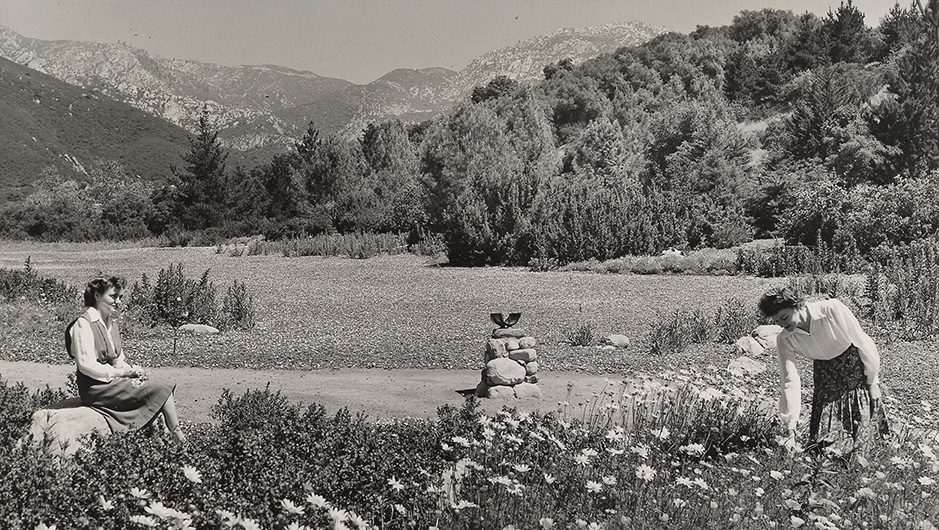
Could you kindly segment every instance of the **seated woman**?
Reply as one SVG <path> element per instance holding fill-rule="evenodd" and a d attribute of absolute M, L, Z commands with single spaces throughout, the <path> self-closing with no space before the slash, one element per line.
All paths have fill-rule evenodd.
<path fill-rule="evenodd" d="M 183 442 L 187 439 L 181 429 L 173 396 L 175 385 L 144 379 L 143 369 L 128 364 L 123 353 L 119 327 L 114 313 L 127 283 L 122 277 L 95 278 L 87 284 L 84 294 L 85 311 L 66 327 L 65 338 L 66 350 L 77 363 L 77 383 L 82 404 L 103 414 L 112 432 L 138 429 L 151 426 L 161 412 L 167 426 L 177 441 Z"/>

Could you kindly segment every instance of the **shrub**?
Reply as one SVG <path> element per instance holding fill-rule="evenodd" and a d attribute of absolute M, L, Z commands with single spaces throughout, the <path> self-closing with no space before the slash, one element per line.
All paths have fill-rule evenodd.
<path fill-rule="evenodd" d="M 665 355 L 683 352 L 693 342 L 692 329 L 689 323 L 688 313 L 680 308 L 666 315 L 660 315 L 650 326 L 648 337 L 649 351 L 655 355 Z"/>
<path fill-rule="evenodd" d="M 749 335 L 759 322 L 755 303 L 737 298 L 732 298 L 724 301 L 717 309 L 716 320 L 717 337 L 719 341 L 732 344 L 742 336 Z"/>
<path fill-rule="evenodd" d="M 906 339 L 923 339 L 939 334 L 939 243 L 935 240 L 924 240 L 885 252 L 871 268 L 866 277 L 867 294 L 870 300 L 870 315 L 877 325 L 896 328 L 896 332 Z"/>
<path fill-rule="evenodd" d="M 151 285 L 150 280 L 146 274 L 142 275 L 141 280 L 133 285 L 128 303 L 127 313 L 131 319 L 152 327 L 163 324 L 169 325 L 175 328 L 187 323 L 194 323 L 212 325 L 224 329 L 251 329 L 254 324 L 255 312 L 252 296 L 244 283 L 235 282 L 228 289 L 220 307 L 216 303 L 216 286 L 209 279 L 210 270 L 206 270 L 197 281 L 186 277 L 181 263 L 160 270 L 155 284 Z"/>
<path fill-rule="evenodd" d="M 567 329 L 564 334 L 568 343 L 574 346 L 588 346 L 596 344 L 598 330 L 594 323 L 587 321 L 589 322 L 584 322 L 579 326 Z"/>
<path fill-rule="evenodd" d="M 383 254 L 400 254 L 408 251 L 404 234 L 353 233 L 351 234 L 321 234 L 316 236 L 272 241 L 266 241 L 260 240 L 251 244 L 248 250 L 248 255 L 260 255 L 281 254 L 286 257 L 302 257 L 309 256 L 338 257 L 342 256 L 359 259 L 371 258 Z"/>
<path fill-rule="evenodd" d="M 77 289 L 57 280 L 40 276 L 32 266 L 31 258 L 27 257 L 23 270 L 0 269 L 0 300 L 11 301 L 26 297 L 47 308 L 59 306 L 68 306 L 68 309 L 73 309 L 77 304 L 80 294 Z"/>

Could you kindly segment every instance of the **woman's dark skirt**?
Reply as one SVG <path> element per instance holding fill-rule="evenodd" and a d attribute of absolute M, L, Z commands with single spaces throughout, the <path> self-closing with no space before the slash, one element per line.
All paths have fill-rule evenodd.
<path fill-rule="evenodd" d="M 890 433 L 882 400 L 875 400 L 871 398 L 863 365 L 856 346 L 852 345 L 843 353 L 832 360 L 815 360 L 813 366 L 814 388 L 810 426 L 810 443 L 820 448 L 830 447 L 846 453 L 856 449 L 865 454 L 873 441 Z"/>
<path fill-rule="evenodd" d="M 156 418 L 158 414 L 175 389 L 175 384 L 169 384 L 157 381 L 148 380 L 135 387 L 133 383 L 137 379 L 123 378 L 116 378 L 109 383 L 98 381 L 78 371 L 76 378 L 82 405 L 95 409 L 103 415 L 113 433 L 121 431 L 134 430 L 149 426 Z"/>

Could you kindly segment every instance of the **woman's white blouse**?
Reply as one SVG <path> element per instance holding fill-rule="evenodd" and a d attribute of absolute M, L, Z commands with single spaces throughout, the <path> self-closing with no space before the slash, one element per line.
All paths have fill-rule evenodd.
<path fill-rule="evenodd" d="M 89 323 L 101 320 L 100 313 L 94 308 L 88 308 L 83 318 L 79 318 L 69 331 L 72 343 L 72 351 L 79 371 L 93 379 L 104 382 L 111 382 L 118 372 L 117 367 L 122 367 L 126 365 L 123 351 L 114 361 L 114 365 L 99 362 L 96 353 L 93 333 Z M 110 329 L 106 339 L 110 342 Z"/>
<path fill-rule="evenodd" d="M 862 330 L 856 317 L 842 302 L 836 299 L 805 303 L 810 319 L 810 332 L 798 328 L 793 331 L 783 330 L 777 338 L 777 355 L 780 378 L 780 388 L 779 413 L 782 420 L 790 429 L 795 429 L 800 414 L 801 404 L 801 382 L 794 362 L 796 354 L 814 360 L 830 360 L 840 355 L 852 344 L 857 347 L 864 369 L 868 384 L 877 383 L 880 366 L 880 357 L 873 339 Z"/>

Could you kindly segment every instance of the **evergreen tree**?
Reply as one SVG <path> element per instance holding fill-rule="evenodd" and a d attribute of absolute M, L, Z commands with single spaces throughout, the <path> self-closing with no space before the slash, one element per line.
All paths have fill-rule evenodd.
<path fill-rule="evenodd" d="M 228 155 L 223 149 L 218 139 L 218 132 L 210 127 L 208 107 L 204 106 L 199 121 L 199 130 L 197 136 L 189 139 L 191 151 L 181 156 L 185 163 L 182 171 L 172 168 L 173 173 L 179 181 L 179 196 L 174 208 L 177 222 L 184 228 L 193 229 L 201 229 L 218 225 L 226 215 L 223 209 L 224 200 L 225 164 Z"/>

